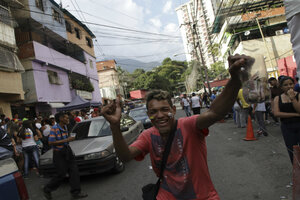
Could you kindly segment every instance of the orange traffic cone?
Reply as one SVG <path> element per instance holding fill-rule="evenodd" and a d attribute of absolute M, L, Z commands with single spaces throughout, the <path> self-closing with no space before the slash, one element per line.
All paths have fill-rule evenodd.
<path fill-rule="evenodd" d="M 247 129 L 246 138 L 244 138 L 244 140 L 249 141 L 257 140 L 254 135 L 252 123 L 250 114 L 248 117 Z"/>

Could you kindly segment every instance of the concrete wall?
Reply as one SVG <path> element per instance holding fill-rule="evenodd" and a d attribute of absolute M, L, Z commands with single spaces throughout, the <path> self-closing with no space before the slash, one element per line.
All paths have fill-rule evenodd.
<path fill-rule="evenodd" d="M 4 44 L 11 47 L 16 47 L 16 42 L 15 38 L 14 29 L 13 27 L 9 26 L 8 25 L 1 22 L 0 23 L 0 43 Z"/>
<path fill-rule="evenodd" d="M 65 26 L 64 15 L 62 11 L 51 3 L 49 0 L 43 2 L 44 11 L 43 11 L 36 7 L 35 0 L 28 0 L 26 5 L 30 4 L 29 5 L 30 13 L 31 18 L 40 23 L 54 32 L 64 38 L 67 39 L 66 27 Z M 52 8 L 54 9 L 60 14 L 61 18 L 61 23 L 53 19 L 52 14 Z"/>
<path fill-rule="evenodd" d="M 15 100 L 23 100 L 24 98 L 24 93 L 22 85 L 22 82 L 21 73 L 14 72 L 10 72 L 0 71 L 0 93 L 11 94 L 15 94 L 19 96 L 19 98 Z"/>
<path fill-rule="evenodd" d="M 46 64 L 42 64 L 33 61 L 33 68 L 34 78 L 36 89 L 37 98 L 37 102 L 69 102 L 71 101 L 71 97 L 69 84 L 69 80 L 67 72 L 61 69 L 49 66 L 44 65 Z M 57 72 L 58 76 L 61 81 L 61 85 L 52 84 L 49 82 L 47 70 L 51 70 L 52 71 Z"/>
<path fill-rule="evenodd" d="M 27 71 L 23 76 L 24 90 L 27 91 L 26 99 L 25 103 L 40 102 L 70 102 L 74 96 L 71 93 L 68 75 L 68 71 L 75 72 L 81 74 L 90 78 L 90 80 L 94 87 L 93 97 L 92 100 L 95 101 L 100 101 L 101 97 L 98 84 L 98 79 L 95 62 L 95 58 L 87 53 L 84 53 L 87 61 L 87 63 L 83 63 L 72 58 L 72 57 L 64 55 L 37 42 L 33 42 L 33 46 L 35 58 L 32 62 L 27 60 L 23 61 L 23 64 L 27 70 L 32 68 L 33 71 Z M 52 84 L 49 82 L 47 70 L 56 71 L 62 83 L 61 85 Z"/>
<path fill-rule="evenodd" d="M 120 85 L 119 82 L 118 73 L 113 69 L 106 69 L 108 70 L 98 71 L 99 83 L 99 88 L 103 88 L 108 87 L 118 86 Z"/>
<path fill-rule="evenodd" d="M 271 61 L 270 59 L 266 48 L 262 39 L 258 39 L 245 41 L 242 41 L 234 52 L 234 54 L 238 53 L 240 54 L 242 53 L 248 55 L 254 55 L 258 54 L 260 55 L 264 55 L 265 57 L 266 66 L 269 72 L 270 71 L 277 70 L 277 64 L 276 60 L 285 57 L 292 55 L 293 55 L 292 46 L 291 42 L 290 41 L 290 34 L 285 34 L 281 35 L 270 37 L 265 38 L 270 53 Z"/>
<path fill-rule="evenodd" d="M 97 80 L 98 80 L 97 72 L 95 62 L 95 58 L 84 52 L 87 63 L 83 63 L 69 56 L 67 56 L 48 47 L 34 41 L 33 40 L 35 59 L 37 60 L 54 65 L 60 68 L 65 70 L 74 72 L 87 76 L 92 79 Z M 90 59 L 93 62 L 92 67 L 90 67 L 90 62 L 89 64 Z"/>
<path fill-rule="evenodd" d="M 25 98 L 24 103 L 32 103 L 37 101 L 37 96 L 35 84 L 34 78 L 34 74 L 32 70 L 28 71 L 25 71 L 22 75 L 23 89 L 25 93 L 24 94 Z"/>
<path fill-rule="evenodd" d="M 75 44 L 76 44 L 86 51 L 86 52 L 95 57 L 95 55 L 93 43 L 92 37 L 89 35 L 85 29 L 69 17 L 70 16 L 64 15 L 65 19 L 71 24 L 73 32 L 71 33 L 67 31 L 67 36 L 69 41 Z M 76 36 L 76 32 L 75 34 L 74 28 L 78 28 L 80 30 L 81 34 L 81 38 L 79 40 Z M 87 46 L 86 37 L 90 38 L 92 45 L 92 47 Z"/>
<path fill-rule="evenodd" d="M 6 101 L 3 101 L 1 98 L 0 100 L 0 114 L 5 114 L 6 116 L 7 117 L 12 118 L 11 107 L 10 108 L 10 103 Z"/>

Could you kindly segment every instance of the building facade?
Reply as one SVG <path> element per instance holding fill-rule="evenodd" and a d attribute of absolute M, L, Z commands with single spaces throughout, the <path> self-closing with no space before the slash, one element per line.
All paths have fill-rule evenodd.
<path fill-rule="evenodd" d="M 99 61 L 96 63 L 97 67 L 99 81 L 99 85 L 101 96 L 106 99 L 115 99 L 118 94 L 124 95 L 122 86 L 120 84 L 119 76 L 117 70 L 116 61 L 114 60 L 108 60 L 106 61 Z"/>
<path fill-rule="evenodd" d="M 176 9 L 177 14 L 181 32 L 187 61 L 197 60 L 201 62 L 203 61 L 208 68 L 215 62 L 215 59 L 208 48 L 212 45 L 211 40 L 210 32 L 210 28 L 214 21 L 215 13 L 213 4 L 211 0 L 206 1 L 202 0 L 192 0 L 182 5 Z"/>
<path fill-rule="evenodd" d="M 96 101 L 101 101 L 101 98 L 98 86 L 98 78 L 95 63 L 95 56 L 92 41 L 94 36 L 86 26 L 80 23 L 74 16 L 64 9 L 62 9 L 54 0 L 23 0 L 22 3 L 26 6 L 21 11 L 17 9 L 13 12 L 19 26 L 16 30 L 16 39 L 19 50 L 18 55 L 25 69 L 25 73 L 22 74 L 23 86 L 25 93 L 24 105 L 16 109 L 16 111 L 25 115 L 38 115 L 36 114 L 48 115 L 56 112 L 56 108 L 61 107 L 72 101 L 77 94 L 86 99 Z M 68 24 L 72 24 L 74 29 L 80 30 L 80 34 L 90 39 L 90 46 L 86 43 L 82 42 L 81 38 L 77 40 L 76 36 L 74 37 L 75 32 L 71 33 Z"/>
<path fill-rule="evenodd" d="M 270 76 L 276 77 L 279 75 L 277 65 L 278 67 L 277 60 L 288 56 L 293 55 L 292 46 L 290 42 L 290 36 L 287 25 L 283 3 L 283 1 L 277 0 L 270 0 L 266 1 L 250 1 L 252 2 L 242 1 L 236 5 L 226 5 L 226 7 L 221 7 L 218 15 L 212 28 L 213 33 L 217 35 L 215 38 L 214 43 L 218 44 L 220 52 L 220 57 L 228 68 L 227 57 L 230 55 L 237 54 L 246 54 L 252 56 L 264 56 L 264 64 Z"/>
<path fill-rule="evenodd" d="M 23 8 L 23 6 L 20 2 L 16 0 L 12 1 L 4 1 L 0 0 L 0 63 L 0 114 L 4 114 L 8 117 L 12 118 L 12 111 L 11 107 L 23 101 L 24 99 L 24 94 L 22 81 L 22 77 L 21 73 L 24 72 L 24 69 L 16 54 L 17 50 L 14 29 L 17 25 L 11 14 L 11 8 Z"/>

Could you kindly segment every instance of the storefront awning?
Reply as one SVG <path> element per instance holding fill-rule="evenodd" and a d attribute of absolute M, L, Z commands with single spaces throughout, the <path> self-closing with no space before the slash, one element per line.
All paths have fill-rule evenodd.
<path fill-rule="evenodd" d="M 49 105 L 53 108 L 58 108 L 66 106 L 62 103 L 52 102 L 54 103 L 49 103 Z"/>

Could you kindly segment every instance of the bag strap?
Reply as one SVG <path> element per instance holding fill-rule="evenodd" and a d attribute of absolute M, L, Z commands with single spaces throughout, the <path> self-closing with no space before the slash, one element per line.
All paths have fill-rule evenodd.
<path fill-rule="evenodd" d="M 177 121 L 176 119 L 175 125 L 172 130 L 170 135 L 168 137 L 167 144 L 166 142 L 165 148 L 163 154 L 160 170 L 160 173 L 159 178 L 156 184 L 157 186 L 156 190 L 155 197 L 157 196 L 160 185 L 160 183 L 163 177 L 163 173 L 165 168 L 169 153 L 170 153 L 171 145 L 177 129 Z"/>

